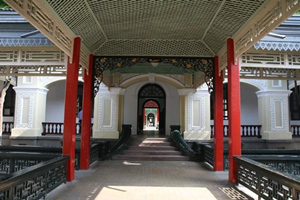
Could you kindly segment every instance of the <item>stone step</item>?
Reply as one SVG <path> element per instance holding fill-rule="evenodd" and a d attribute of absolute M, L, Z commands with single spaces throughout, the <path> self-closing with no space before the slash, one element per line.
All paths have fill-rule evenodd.
<path fill-rule="evenodd" d="M 165 150 L 177 150 L 177 148 L 173 146 L 131 146 L 130 145 L 129 150 L 135 150 L 139 151 L 144 150 L 156 151 Z"/>
<path fill-rule="evenodd" d="M 156 151 L 150 150 L 125 150 L 121 153 L 124 155 L 133 155 L 131 154 L 136 155 L 181 155 L 183 154 L 179 151 L 169 150 L 160 150 Z"/>
<path fill-rule="evenodd" d="M 116 155 L 114 156 L 113 156 L 112 160 L 124 160 L 137 161 L 141 160 L 152 161 L 186 161 L 190 160 L 189 157 L 180 155 Z"/>
<path fill-rule="evenodd" d="M 150 142 L 168 142 L 171 140 L 168 138 L 132 138 L 132 141 L 143 142 L 141 141 Z"/>
<path fill-rule="evenodd" d="M 173 145 L 169 142 L 143 142 L 139 143 L 137 142 L 133 142 L 135 143 L 131 143 L 130 146 L 171 146 Z"/>

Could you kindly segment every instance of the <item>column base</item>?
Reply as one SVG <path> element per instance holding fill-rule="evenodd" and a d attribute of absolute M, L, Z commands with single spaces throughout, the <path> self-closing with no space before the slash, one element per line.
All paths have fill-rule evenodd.
<path fill-rule="evenodd" d="M 264 131 L 262 135 L 262 139 L 271 140 L 288 140 L 292 139 L 292 133 L 290 132 L 281 132 L 279 133 L 275 132 L 277 133 L 266 131 Z"/>
<path fill-rule="evenodd" d="M 37 146 L 37 137 L 35 136 L 10 136 L 9 141 L 9 145 L 24 145 Z"/>
<path fill-rule="evenodd" d="M 203 131 L 199 130 L 197 131 L 185 131 L 184 134 L 184 139 L 187 140 L 208 140 L 210 139 L 210 135 L 211 135 L 210 131 Z"/>
<path fill-rule="evenodd" d="M 119 137 L 119 131 L 94 131 L 93 134 L 93 138 L 108 139 L 118 139 Z"/>
<path fill-rule="evenodd" d="M 30 137 L 41 136 L 42 134 L 41 135 L 42 131 L 40 129 L 36 129 L 22 128 L 13 128 L 11 132 L 11 136 L 16 137 L 21 136 L 25 136 L 26 138 L 26 136 Z"/>

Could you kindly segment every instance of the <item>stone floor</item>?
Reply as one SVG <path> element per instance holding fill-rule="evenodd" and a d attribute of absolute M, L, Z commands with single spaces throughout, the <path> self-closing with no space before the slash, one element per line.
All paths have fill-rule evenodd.
<path fill-rule="evenodd" d="M 92 200 L 96 199 L 107 200 L 161 200 L 165 199 L 172 200 L 216 200 L 247 199 L 242 196 L 236 195 L 237 193 L 228 182 L 228 172 L 215 172 L 208 169 L 205 164 L 187 161 L 142 161 L 138 162 L 120 161 L 98 161 L 92 165 L 89 170 L 79 170 L 75 172 L 76 177 L 74 181 L 62 185 L 47 195 L 47 200 Z M 230 197 L 224 193 L 232 193 L 233 190 L 234 195 Z"/>

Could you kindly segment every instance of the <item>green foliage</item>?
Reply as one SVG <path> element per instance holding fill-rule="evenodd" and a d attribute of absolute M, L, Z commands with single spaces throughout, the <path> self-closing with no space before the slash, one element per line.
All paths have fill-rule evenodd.
<path fill-rule="evenodd" d="M 10 8 L 10 6 L 9 6 L 2 0 L 0 0 L 0 8 Z"/>
<path fill-rule="evenodd" d="M 299 10 L 294 14 L 300 14 L 300 10 Z"/>

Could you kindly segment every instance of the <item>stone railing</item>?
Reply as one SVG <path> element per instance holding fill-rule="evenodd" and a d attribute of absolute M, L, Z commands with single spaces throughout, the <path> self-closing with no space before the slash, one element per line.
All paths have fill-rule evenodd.
<path fill-rule="evenodd" d="M 241 137 L 256 137 L 261 138 L 261 132 L 260 134 L 261 126 L 262 125 L 241 125 Z M 224 137 L 228 137 L 229 132 L 228 125 L 224 125 L 223 128 L 223 135 Z M 214 125 L 211 125 L 211 139 L 214 135 Z"/>
<path fill-rule="evenodd" d="M 42 135 L 52 134 L 53 135 L 63 135 L 64 125 L 63 123 L 57 122 L 42 122 L 42 124 L 43 130 Z M 80 123 L 76 123 L 76 135 L 80 135 L 81 133 L 81 128 Z M 93 124 L 91 124 L 91 133 L 92 135 L 92 130 Z"/>
<path fill-rule="evenodd" d="M 11 128 L 12 129 L 14 124 L 12 123 L 14 122 L 3 122 L 2 127 L 2 133 L 5 134 L 9 134 L 10 136 L 11 132 Z"/>
<path fill-rule="evenodd" d="M 292 133 L 292 136 L 295 137 L 300 137 L 300 125 L 291 125 L 291 129 L 290 129 Z"/>

